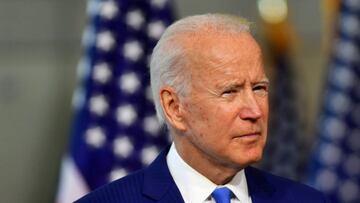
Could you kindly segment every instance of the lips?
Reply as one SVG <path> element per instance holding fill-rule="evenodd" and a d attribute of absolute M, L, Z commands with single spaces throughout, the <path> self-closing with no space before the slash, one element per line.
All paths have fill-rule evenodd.
<path fill-rule="evenodd" d="M 251 132 L 253 133 L 249 133 L 238 136 L 239 137 L 250 137 L 255 136 L 259 136 L 262 134 L 259 132 Z"/>
<path fill-rule="evenodd" d="M 257 131 L 258 132 L 252 132 L 239 135 L 234 137 L 236 139 L 242 140 L 244 141 L 253 142 L 258 140 L 261 135 L 261 133 Z"/>

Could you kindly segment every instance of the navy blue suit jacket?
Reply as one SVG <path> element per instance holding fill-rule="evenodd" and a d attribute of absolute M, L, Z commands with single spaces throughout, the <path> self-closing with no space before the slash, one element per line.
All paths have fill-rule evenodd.
<path fill-rule="evenodd" d="M 152 203 L 156 202 L 161 203 L 183 203 L 184 201 L 169 171 L 166 161 L 166 156 L 169 148 L 163 150 L 153 163 L 146 168 L 108 184 L 92 192 L 76 201 L 76 203 Z M 305 185 L 264 172 L 252 167 L 246 167 L 245 173 L 250 194 L 253 203 L 326 203 L 325 199 L 321 193 Z"/>

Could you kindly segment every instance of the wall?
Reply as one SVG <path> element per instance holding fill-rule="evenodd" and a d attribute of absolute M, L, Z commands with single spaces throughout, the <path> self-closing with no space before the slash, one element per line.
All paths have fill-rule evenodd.
<path fill-rule="evenodd" d="M 34 0 L 30 1 L 14 0 L 0 0 L 0 7 L 0 140 L 0 202 L 52 202 L 57 181 L 60 157 L 66 147 L 71 116 L 71 97 L 75 81 L 76 66 L 81 52 L 80 45 L 81 34 L 85 23 L 85 7 L 84 2 L 67 0 Z"/>

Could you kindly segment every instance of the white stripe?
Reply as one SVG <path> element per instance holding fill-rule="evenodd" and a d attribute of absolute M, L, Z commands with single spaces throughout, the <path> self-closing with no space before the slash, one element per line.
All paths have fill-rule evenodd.
<path fill-rule="evenodd" d="M 73 159 L 66 155 L 63 159 L 61 169 L 60 179 L 60 183 L 56 200 L 57 203 L 71 203 L 83 196 L 89 192 L 89 190 L 85 182 L 83 177 L 73 161 Z"/>

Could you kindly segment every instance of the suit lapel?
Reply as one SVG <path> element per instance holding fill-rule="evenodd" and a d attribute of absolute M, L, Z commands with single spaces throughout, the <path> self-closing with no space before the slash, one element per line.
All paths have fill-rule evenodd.
<path fill-rule="evenodd" d="M 171 175 L 166 162 L 166 156 L 169 150 L 170 146 L 161 152 L 151 165 L 145 170 L 144 175 L 143 194 L 159 202 L 165 202 L 184 203 L 181 195 Z"/>
<path fill-rule="evenodd" d="M 159 203 L 163 202 L 164 203 L 170 202 L 175 203 L 185 203 L 171 175 L 166 162 L 166 156 L 169 150 L 170 146 L 163 150 L 150 166 L 146 169 L 144 173 L 143 194 Z M 275 188 L 268 179 L 266 174 L 257 169 L 250 167 L 246 167 L 245 171 L 249 192 L 253 203 L 278 203 L 277 198 L 278 193 Z"/>
<path fill-rule="evenodd" d="M 252 201 L 252 203 L 273 203 L 277 202 L 276 193 L 277 195 L 275 188 L 267 179 L 265 174 L 259 170 L 252 167 L 248 167 L 246 168 L 245 169 L 245 173 L 249 191 Z"/>

